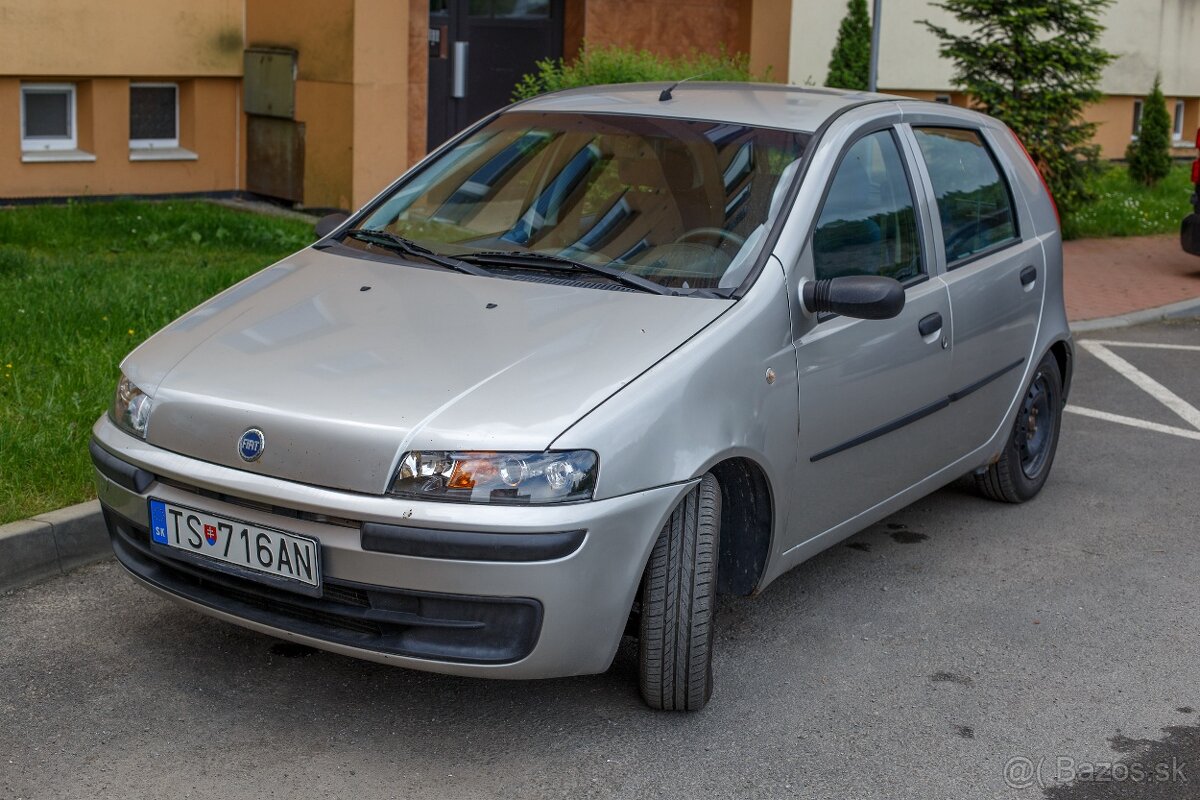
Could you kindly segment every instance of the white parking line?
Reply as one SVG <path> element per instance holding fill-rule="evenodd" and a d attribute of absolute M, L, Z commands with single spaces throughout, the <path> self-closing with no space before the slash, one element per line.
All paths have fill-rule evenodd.
<path fill-rule="evenodd" d="M 1135 347 L 1159 349 L 1190 351 L 1195 351 L 1200 352 L 1200 345 L 1186 345 L 1174 344 L 1119 341 L 1088 339 L 1079 342 L 1082 347 L 1085 343 L 1097 344 L 1107 347 L 1119 346 L 1120 347 Z"/>
<path fill-rule="evenodd" d="M 1081 340 L 1079 345 L 1156 399 L 1198 431 L 1200 431 L 1200 411 L 1167 388 L 1144 373 L 1127 361 L 1114 353 L 1106 346 L 1094 340 Z M 1147 426 L 1154 423 L 1146 423 Z M 1160 426 L 1167 428 L 1171 426 Z"/>
<path fill-rule="evenodd" d="M 1158 423 L 1092 409 L 1071 405 L 1067 405 L 1064 410 L 1078 415 L 1090 417 L 1110 422 L 1127 425 L 1147 430 L 1174 435 L 1189 439 L 1200 441 L 1200 431 L 1194 431 L 1189 429 L 1165 425 Z"/>

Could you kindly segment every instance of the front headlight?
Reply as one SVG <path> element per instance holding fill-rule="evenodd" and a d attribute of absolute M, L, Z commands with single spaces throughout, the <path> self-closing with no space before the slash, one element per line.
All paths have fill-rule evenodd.
<path fill-rule="evenodd" d="M 111 412 L 112 419 L 119 427 L 140 438 L 145 438 L 148 421 L 152 410 L 152 398 L 135 385 L 122 374 L 118 383 Z"/>
<path fill-rule="evenodd" d="M 412 499 L 504 504 L 541 504 L 590 500 L 594 491 L 599 462 L 594 451 L 580 450 L 551 452 L 475 452 L 411 451 L 404 454 L 390 489 L 390 494 Z"/>

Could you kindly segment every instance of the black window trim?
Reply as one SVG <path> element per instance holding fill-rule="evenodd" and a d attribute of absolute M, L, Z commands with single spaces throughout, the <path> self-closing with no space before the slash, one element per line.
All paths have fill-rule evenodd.
<path fill-rule="evenodd" d="M 1014 246 L 1024 243 L 1025 239 L 1012 186 L 1013 181 L 1005 163 L 998 158 L 987 131 L 982 127 L 955 121 L 909 124 L 913 137 L 913 141 L 917 145 L 916 154 L 924 161 L 925 157 L 916 135 L 919 129 L 943 129 L 962 130 L 975 133 L 996 169 L 998 175 L 1004 184 L 1012 213 L 1014 236 L 952 262 L 946 260 L 945 269 L 947 273 L 968 265 Z M 936 189 L 928 172 L 928 162 L 925 161 L 928 195 L 933 208 L 937 210 L 936 225 L 941 236 L 942 254 L 945 259 L 945 231 L 942 225 L 940 209 L 937 205 Z"/>

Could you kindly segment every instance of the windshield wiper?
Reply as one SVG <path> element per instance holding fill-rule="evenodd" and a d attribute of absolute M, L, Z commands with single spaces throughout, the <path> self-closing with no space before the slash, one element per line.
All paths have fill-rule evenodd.
<path fill-rule="evenodd" d="M 499 266 L 506 264 L 556 268 L 601 275 L 625 286 L 646 292 L 664 295 L 676 295 L 675 290 L 612 267 L 583 262 L 560 255 L 532 251 L 504 250 L 473 252 L 463 256 L 464 260 L 474 261 L 479 260 Z"/>
<path fill-rule="evenodd" d="M 410 239 L 388 231 L 357 228 L 346 232 L 344 236 L 386 248 L 410 257 L 420 258 L 431 263 L 466 274 L 489 277 L 491 273 L 480 267 L 457 258 L 438 254 Z"/>

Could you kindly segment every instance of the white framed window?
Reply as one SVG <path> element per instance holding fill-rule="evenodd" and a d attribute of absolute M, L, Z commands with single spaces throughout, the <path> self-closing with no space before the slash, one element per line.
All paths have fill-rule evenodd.
<path fill-rule="evenodd" d="M 76 93 L 74 83 L 22 83 L 21 88 L 21 145 L 23 153 L 35 153 L 51 151 L 68 151 L 77 149 Z"/>
<path fill-rule="evenodd" d="M 1182 141 L 1184 137 L 1184 125 L 1185 103 L 1183 100 L 1176 100 L 1174 105 L 1173 126 L 1173 139 L 1176 141 Z"/>
<path fill-rule="evenodd" d="M 130 83 L 130 140 L 129 145 L 131 150 L 174 149 L 179 148 L 179 89 L 176 83 Z"/>
<path fill-rule="evenodd" d="M 1133 106 L 1132 133 L 1131 138 L 1136 140 L 1140 132 L 1144 104 L 1142 99 L 1135 99 Z"/>

